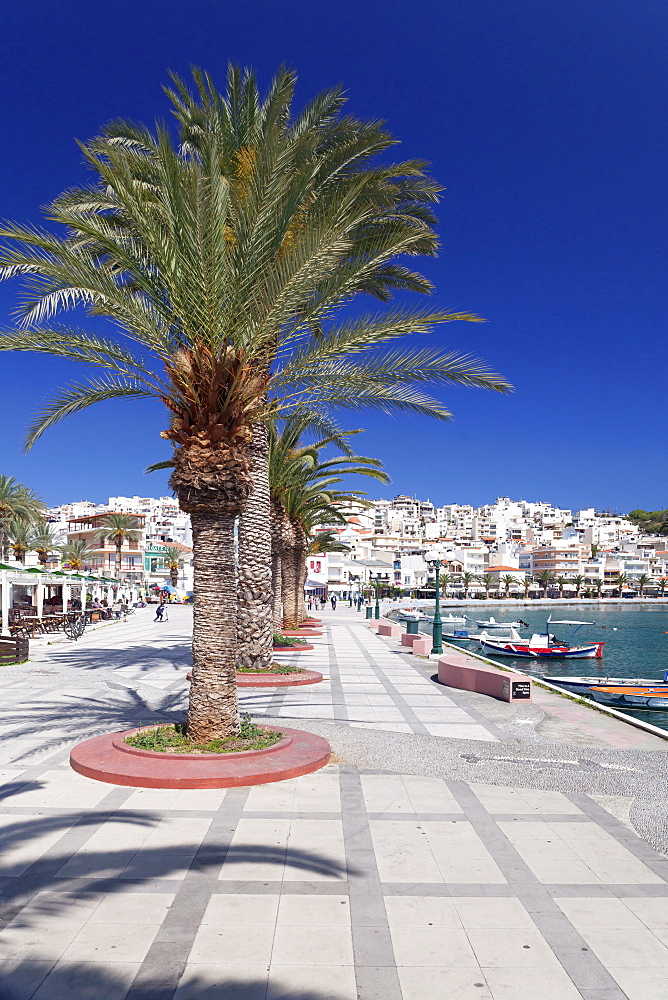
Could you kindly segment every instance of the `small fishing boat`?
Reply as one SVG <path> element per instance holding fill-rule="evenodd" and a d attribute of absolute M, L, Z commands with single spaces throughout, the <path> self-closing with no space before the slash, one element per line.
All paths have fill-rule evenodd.
<path fill-rule="evenodd" d="M 479 639 L 479 636 L 473 635 L 466 629 L 457 629 L 450 633 L 446 632 L 442 635 L 443 640 L 449 643 L 465 645 L 472 641 Z"/>
<path fill-rule="evenodd" d="M 397 613 L 397 618 L 404 620 L 411 621 L 428 620 L 428 616 L 419 608 L 406 608 L 404 609 L 400 609 Z"/>
<path fill-rule="evenodd" d="M 510 628 L 510 637 L 490 636 L 484 631 L 478 640 L 484 652 L 493 656 L 513 658 L 541 659 L 556 658 L 601 658 L 604 642 L 596 642 L 585 645 L 569 645 L 573 637 L 583 625 L 591 625 L 595 623 L 569 620 L 552 620 L 551 616 L 547 619 L 546 632 L 533 634 L 529 640 L 522 637 L 514 628 Z M 575 625 L 567 643 L 556 639 L 555 635 L 550 632 L 550 625 Z"/>
<path fill-rule="evenodd" d="M 482 628 L 501 629 L 527 627 L 527 623 L 520 619 L 513 622 L 499 622 L 491 615 L 488 621 L 484 621 L 476 620 L 476 624 Z"/>
<path fill-rule="evenodd" d="M 596 702 L 612 707 L 632 709 L 668 710 L 668 684 L 660 684 L 653 686 L 640 686 L 636 687 L 624 686 L 603 686 L 590 688 L 589 693 Z"/>
<path fill-rule="evenodd" d="M 642 678 L 621 678 L 606 676 L 577 676 L 573 677 L 561 676 L 546 676 L 541 678 L 547 682 L 563 688 L 573 693 L 580 694 L 588 694 L 593 687 L 646 687 L 668 682 L 668 671 L 666 671 L 662 680 Z"/>

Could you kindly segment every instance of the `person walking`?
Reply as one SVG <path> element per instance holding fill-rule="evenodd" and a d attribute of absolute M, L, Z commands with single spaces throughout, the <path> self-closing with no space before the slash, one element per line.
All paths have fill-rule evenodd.
<path fill-rule="evenodd" d="M 331 600 L 331 606 L 333 611 L 337 610 L 336 609 L 337 601 L 336 595 L 332 595 Z"/>
<path fill-rule="evenodd" d="M 164 621 L 163 617 L 165 608 L 164 607 L 164 602 L 161 601 L 158 606 L 156 610 L 156 616 L 154 621 Z"/>

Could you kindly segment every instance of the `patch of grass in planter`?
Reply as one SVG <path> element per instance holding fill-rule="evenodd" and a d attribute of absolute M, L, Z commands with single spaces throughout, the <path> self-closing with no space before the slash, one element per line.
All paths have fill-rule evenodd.
<path fill-rule="evenodd" d="M 273 635 L 273 646 L 285 646 L 287 647 L 292 646 L 306 645 L 308 644 L 307 640 L 301 638 L 285 636 L 275 633 Z"/>
<path fill-rule="evenodd" d="M 262 668 L 246 667 L 237 667 L 235 672 L 246 674 L 264 674 L 266 673 L 279 674 L 302 673 L 302 669 L 297 667 L 284 665 L 270 665 L 272 666 Z"/>
<path fill-rule="evenodd" d="M 159 752 L 178 754 L 217 753 L 224 754 L 250 750 L 264 749 L 278 743 L 283 737 L 282 733 L 267 730 L 254 724 L 248 714 L 241 718 L 241 728 L 238 736 L 232 736 L 222 739 L 214 739 L 200 744 L 189 739 L 184 724 L 171 724 L 157 727 L 125 738 L 126 743 L 136 748 Z"/>

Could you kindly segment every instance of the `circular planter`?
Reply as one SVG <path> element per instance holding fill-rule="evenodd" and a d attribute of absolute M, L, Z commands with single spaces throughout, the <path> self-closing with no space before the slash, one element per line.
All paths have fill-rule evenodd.
<path fill-rule="evenodd" d="M 237 687 L 265 687 L 298 686 L 318 683 L 323 680 L 323 675 L 317 671 L 301 670 L 297 673 L 282 674 L 273 672 L 236 673 Z"/>
<path fill-rule="evenodd" d="M 84 741 L 73 748 L 70 755 L 70 764 L 74 770 L 88 777 L 112 784 L 137 787 L 185 789 L 247 786 L 283 780 L 318 770 L 328 762 L 331 751 L 328 743 L 320 737 L 302 731 L 272 726 L 264 728 L 283 733 L 284 738 L 271 747 L 228 754 L 167 754 L 128 746 L 124 741 L 127 736 L 153 727 L 145 727 L 107 734 Z"/>
<path fill-rule="evenodd" d="M 310 629 L 302 628 L 304 629 L 290 630 L 282 630 L 281 635 L 288 637 L 314 637 L 323 635 L 322 631 L 314 629 Z"/>
<path fill-rule="evenodd" d="M 277 645 L 273 646 L 273 652 L 299 652 L 311 650 L 315 648 L 313 644 L 306 643 L 295 646 L 288 645 L 282 646 Z"/>

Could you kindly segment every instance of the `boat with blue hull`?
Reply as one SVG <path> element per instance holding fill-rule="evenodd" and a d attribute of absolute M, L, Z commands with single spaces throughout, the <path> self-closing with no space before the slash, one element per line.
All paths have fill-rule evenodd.
<path fill-rule="evenodd" d="M 612 676 L 543 676 L 543 680 L 576 694 L 588 694 L 594 687 L 650 687 L 659 684 L 668 684 L 668 671 L 666 671 L 662 681 L 655 678 L 623 678 Z"/>
<path fill-rule="evenodd" d="M 510 658 L 539 659 L 562 659 L 601 658 L 604 642 L 595 642 L 585 645 L 571 645 L 573 637 L 584 625 L 591 625 L 595 623 L 572 620 L 553 620 L 551 615 L 547 620 L 545 633 L 534 633 L 529 640 L 523 638 L 515 629 L 511 628 L 509 637 L 490 636 L 485 632 L 479 638 L 480 646 L 487 655 Z M 563 642 L 557 639 L 549 628 L 554 625 L 574 625 L 568 642 Z"/>
<path fill-rule="evenodd" d="M 658 684 L 653 686 L 635 687 L 620 685 L 594 687 L 590 689 L 589 694 L 597 703 L 608 706 L 627 710 L 653 710 L 664 711 L 668 710 L 668 684 Z"/>

